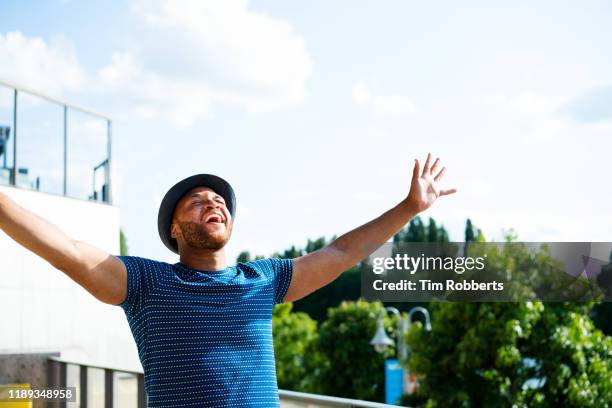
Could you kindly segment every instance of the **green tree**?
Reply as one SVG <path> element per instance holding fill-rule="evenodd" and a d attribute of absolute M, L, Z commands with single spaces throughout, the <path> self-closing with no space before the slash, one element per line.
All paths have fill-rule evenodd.
<path fill-rule="evenodd" d="M 369 343 L 377 330 L 377 318 L 383 305 L 379 302 L 371 303 L 360 299 L 356 301 L 344 301 L 338 307 L 330 308 L 327 320 L 321 325 L 317 347 L 324 356 L 327 362 L 317 380 L 318 387 L 321 393 L 334 396 L 374 401 L 384 401 L 384 359 L 394 355 L 395 350 L 391 349 L 382 354 L 377 353 Z M 385 317 L 385 324 L 388 328 L 390 333 L 396 333 L 393 329 L 395 325 L 394 319 Z"/>
<path fill-rule="evenodd" d="M 608 335 L 612 335 L 612 251 L 609 257 L 609 263 L 602 266 L 601 272 L 597 278 L 598 283 L 601 288 L 605 288 L 608 301 L 597 304 L 592 311 L 592 317 L 596 326 Z"/>
<path fill-rule="evenodd" d="M 474 228 L 470 219 L 468 218 L 466 222 L 464 241 L 466 243 L 475 241 L 476 234 L 475 233 Z"/>
<path fill-rule="evenodd" d="M 443 225 L 438 226 L 434 219 L 430 217 L 426 228 L 420 217 L 421 216 L 415 216 L 408 224 L 408 225 L 398 232 L 393 238 L 393 243 L 410 242 L 449 242 L 449 235 Z"/>
<path fill-rule="evenodd" d="M 596 305 L 593 309 L 592 314 L 592 318 L 595 326 L 603 332 L 608 335 L 612 335 L 612 302 L 603 302 Z"/>
<path fill-rule="evenodd" d="M 430 217 L 427 229 L 427 242 L 439 242 L 440 240 L 440 231 L 436 224 L 434 219 Z"/>
<path fill-rule="evenodd" d="M 120 255 L 123 256 L 127 256 L 129 253 L 127 241 L 127 239 L 122 229 L 120 229 Z"/>
<path fill-rule="evenodd" d="M 294 305 L 294 310 L 307 313 L 314 319 L 321 323 L 326 320 L 328 308 L 337 306 L 344 300 L 357 300 L 361 294 L 361 277 L 362 269 L 361 265 L 357 265 L 344 272 L 334 281 L 303 298 L 296 301 Z"/>
<path fill-rule="evenodd" d="M 237 257 L 236 262 L 247 262 L 265 258 L 264 256 L 260 255 L 256 255 L 252 257 L 249 251 L 242 251 Z"/>
<path fill-rule="evenodd" d="M 292 309 L 297 312 L 304 312 L 321 324 L 324 321 L 329 307 L 337 306 L 343 300 L 355 300 L 361 295 L 361 266 L 357 265 L 342 273 L 336 280 L 311 294 L 295 302 Z M 333 241 L 335 237 L 328 241 L 323 236 L 315 240 L 308 239 L 306 245 L 303 249 L 293 246 L 281 252 L 276 252 L 271 256 L 292 259 L 317 250 L 324 247 L 329 242 Z"/>
<path fill-rule="evenodd" d="M 251 260 L 251 256 L 249 251 L 242 251 L 238 256 L 236 260 L 237 263 L 246 262 L 252 261 Z"/>
<path fill-rule="evenodd" d="M 412 371 L 418 373 L 421 386 L 418 394 L 405 400 L 411 405 L 433 407 L 612 407 L 612 339 L 596 329 L 588 315 L 594 303 L 543 303 L 539 302 L 501 303 L 430 303 L 433 329 L 430 333 L 420 330 L 416 324 L 407 341 L 414 352 L 409 363 Z M 515 242 L 516 234 L 511 230 L 506 235 L 507 243 L 500 252 L 495 246 L 487 254 L 487 275 L 509 274 L 517 284 L 511 288 L 522 297 L 539 292 L 544 288 L 549 291 L 554 290 L 559 278 L 557 261 L 550 256 L 546 247 L 531 252 L 523 243 Z M 532 278 L 530 287 L 524 287 L 517 282 L 526 281 L 525 276 Z"/>
<path fill-rule="evenodd" d="M 393 239 L 393 242 L 426 242 L 426 232 L 424 224 L 421 219 L 419 215 L 410 220 L 407 227 L 405 227 L 396 234 Z"/>
<path fill-rule="evenodd" d="M 327 245 L 326 241 L 324 237 L 320 237 L 319 239 L 313 240 L 308 239 L 307 244 L 305 248 L 305 253 L 310 253 L 322 248 Z"/>
<path fill-rule="evenodd" d="M 282 252 L 277 252 L 272 255 L 272 257 L 276 257 L 283 258 L 291 259 L 296 258 L 303 255 L 303 251 L 293 245 L 288 249 L 287 249 Z"/>
<path fill-rule="evenodd" d="M 493 303 L 471 304 L 437 303 L 431 305 L 433 330 L 425 333 L 419 323 L 414 326 L 407 339 L 412 351 L 409 368 L 418 374 L 420 387 L 417 395 L 406 398 L 405 402 L 416 406 L 443 407 L 612 407 L 612 339 L 594 328 L 592 322 L 586 315 L 589 304 L 545 304 L 538 302 L 519 303 Z"/>
<path fill-rule="evenodd" d="M 318 373 L 318 369 L 323 365 L 322 358 L 315 348 L 317 337 L 317 322 L 312 319 L 305 313 L 300 312 L 292 313 L 292 303 L 277 304 L 273 311 L 272 322 L 276 368 L 279 388 L 297 391 L 310 392 L 315 392 L 314 378 Z"/>
<path fill-rule="evenodd" d="M 447 230 L 442 226 L 440 226 L 439 229 L 439 242 L 450 242 L 450 239 Z"/>

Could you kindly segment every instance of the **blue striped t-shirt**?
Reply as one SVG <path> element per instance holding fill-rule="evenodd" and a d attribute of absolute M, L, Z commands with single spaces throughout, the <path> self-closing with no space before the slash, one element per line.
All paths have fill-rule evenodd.
<path fill-rule="evenodd" d="M 293 270 L 292 259 L 271 258 L 237 264 L 220 271 L 203 271 L 192 269 L 181 263 L 171 264 L 134 256 L 118 256 L 126 266 L 128 274 L 128 292 L 125 301 L 119 305 L 124 310 L 138 350 L 139 357 L 143 367 L 149 407 L 279 407 L 279 402 L 272 336 L 272 309 L 275 304 L 282 303 L 291 281 Z"/>

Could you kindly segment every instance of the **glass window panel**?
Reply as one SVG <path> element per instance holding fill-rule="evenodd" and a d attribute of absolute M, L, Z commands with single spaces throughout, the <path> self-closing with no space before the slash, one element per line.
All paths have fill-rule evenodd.
<path fill-rule="evenodd" d="M 77 111 L 69 110 L 68 119 L 68 154 L 68 195 L 75 198 L 86 199 L 93 199 L 95 194 L 97 200 L 102 200 L 102 187 L 105 182 L 106 166 L 102 165 L 107 158 L 107 121 Z"/>
<path fill-rule="evenodd" d="M 49 102 L 40 98 L 20 92 L 18 102 L 17 178 L 16 183 L 17 187 L 62 195 L 63 191 L 63 107 Z"/>

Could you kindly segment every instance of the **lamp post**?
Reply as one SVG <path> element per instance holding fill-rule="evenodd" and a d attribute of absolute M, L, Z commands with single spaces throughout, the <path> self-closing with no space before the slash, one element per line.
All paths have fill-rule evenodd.
<path fill-rule="evenodd" d="M 423 314 L 425 318 L 425 324 L 424 328 L 427 332 L 432 330 L 429 312 L 426 308 L 418 306 L 413 308 L 409 311 L 407 322 L 407 329 L 409 330 L 414 314 L 419 312 Z"/>
<path fill-rule="evenodd" d="M 377 320 L 377 330 L 375 335 L 369 343 L 374 346 L 376 351 L 380 353 L 384 352 L 387 347 L 394 344 L 392 339 L 388 336 L 384 327 L 384 317 L 387 312 L 393 313 L 397 318 L 397 326 L 396 347 L 398 360 L 405 360 L 411 351 L 404 338 L 411 325 L 412 319 L 416 313 L 422 313 L 425 318 L 425 323 L 424 327 L 426 331 L 431 331 L 431 327 L 430 316 L 428 310 L 419 306 L 411 309 L 405 319 L 399 311 L 399 310 L 393 307 L 386 307 L 382 308 Z M 409 374 L 406 368 L 402 366 L 402 390 L 404 393 L 408 392 L 408 380 Z"/>
<path fill-rule="evenodd" d="M 387 346 L 391 346 L 394 344 L 393 340 L 389 338 L 384 327 L 384 317 L 386 312 L 392 312 L 397 318 L 397 325 L 396 348 L 398 357 L 402 358 L 402 359 L 406 357 L 405 342 L 402 341 L 404 332 L 406 328 L 406 321 L 402 316 L 398 309 L 391 307 L 383 307 L 377 319 L 377 332 L 370 342 L 374 347 L 377 352 L 381 353 L 386 350 Z"/>

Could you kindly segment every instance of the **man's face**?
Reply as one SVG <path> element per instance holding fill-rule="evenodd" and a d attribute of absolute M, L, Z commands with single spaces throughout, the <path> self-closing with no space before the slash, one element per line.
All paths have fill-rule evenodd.
<path fill-rule="evenodd" d="M 233 221 L 223 198 L 208 187 L 196 187 L 183 196 L 176 206 L 171 227 L 171 236 L 179 242 L 179 248 L 187 246 L 194 248 L 215 250 L 223 248 L 231 236 Z"/>

